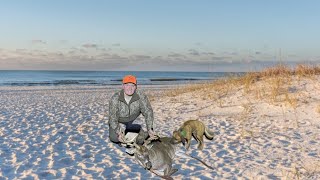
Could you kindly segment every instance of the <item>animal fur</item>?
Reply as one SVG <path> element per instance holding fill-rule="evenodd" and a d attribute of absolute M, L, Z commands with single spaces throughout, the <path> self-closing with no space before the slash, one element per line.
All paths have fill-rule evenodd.
<path fill-rule="evenodd" d="M 172 137 L 162 137 L 156 140 L 147 141 L 144 145 L 140 145 L 134 144 L 135 150 L 134 156 L 136 160 L 141 166 L 155 174 L 160 177 L 164 179 L 174 179 L 170 176 L 179 170 L 174 168 L 172 168 L 174 156 L 179 156 L 185 158 L 192 158 L 200 162 L 210 169 L 214 169 L 202 160 L 196 157 L 183 153 L 177 149 L 177 144 L 172 144 Z"/>
<path fill-rule="evenodd" d="M 182 126 L 177 130 L 176 129 L 173 133 L 173 143 L 178 143 L 182 142 L 185 146 L 187 150 L 189 149 L 191 142 L 192 135 L 195 138 L 199 144 L 198 147 L 198 149 L 202 150 L 204 146 L 203 140 L 203 136 L 205 135 L 207 139 L 212 140 L 214 136 L 213 133 L 209 132 L 207 127 L 201 121 L 197 120 L 189 120 L 185 122 L 184 122 Z"/>
<path fill-rule="evenodd" d="M 136 151 L 134 154 L 135 158 L 142 167 L 149 170 L 155 174 L 165 179 L 172 179 L 171 175 L 178 171 L 178 169 L 172 168 L 173 160 L 175 156 L 176 149 L 175 145 L 171 143 L 171 138 L 165 137 L 163 137 L 158 140 L 155 140 L 148 143 L 145 143 L 145 145 L 139 145 L 135 144 L 135 147 Z"/>

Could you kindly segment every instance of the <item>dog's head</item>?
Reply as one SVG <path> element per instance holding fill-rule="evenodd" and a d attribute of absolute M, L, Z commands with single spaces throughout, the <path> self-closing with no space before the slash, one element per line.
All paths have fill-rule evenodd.
<path fill-rule="evenodd" d="M 185 137 L 184 132 L 180 129 L 178 130 L 173 131 L 172 143 L 174 143 L 174 144 L 182 142 L 184 145 L 185 141 Z"/>

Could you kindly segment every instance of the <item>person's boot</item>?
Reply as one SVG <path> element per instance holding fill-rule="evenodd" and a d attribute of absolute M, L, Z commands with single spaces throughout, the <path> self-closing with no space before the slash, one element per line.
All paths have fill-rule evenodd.
<path fill-rule="evenodd" d="M 136 139 L 136 143 L 140 145 L 142 145 L 143 144 L 145 139 L 147 139 L 148 135 L 149 137 L 148 133 L 141 129 Z"/>
<path fill-rule="evenodd" d="M 126 148 L 125 152 L 131 156 L 133 156 L 136 150 L 133 148 Z"/>

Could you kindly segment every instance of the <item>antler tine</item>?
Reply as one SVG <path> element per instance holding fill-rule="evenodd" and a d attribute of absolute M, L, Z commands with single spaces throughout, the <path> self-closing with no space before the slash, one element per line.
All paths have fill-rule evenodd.
<path fill-rule="evenodd" d="M 152 140 L 149 138 L 145 140 L 144 141 L 144 145 L 146 145 L 150 144 Z"/>
<path fill-rule="evenodd" d="M 132 144 L 134 148 L 139 149 L 140 149 L 140 147 L 137 143 L 136 145 L 136 142 L 132 142 L 134 143 Z"/>
<path fill-rule="evenodd" d="M 128 145 L 126 146 L 132 147 L 133 145 L 134 144 L 126 139 L 123 139 L 125 140 L 121 143 L 126 145 Z"/>
<path fill-rule="evenodd" d="M 156 135 L 156 138 L 153 138 L 149 137 L 148 139 L 144 140 L 144 144 L 146 145 L 150 144 L 153 140 L 157 140 L 161 138 L 160 137 L 159 135 Z"/>

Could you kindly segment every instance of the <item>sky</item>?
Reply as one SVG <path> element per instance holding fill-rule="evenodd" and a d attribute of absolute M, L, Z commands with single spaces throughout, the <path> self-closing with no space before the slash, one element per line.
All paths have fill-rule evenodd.
<path fill-rule="evenodd" d="M 316 0 L 301 1 L 295 0 L 266 0 L 262 1 L 250 0 L 163 0 L 121 0 L 117 1 L 101 0 L 9 0 L 0 2 L 0 70 L 82 70 L 125 71 L 129 70 L 144 71 L 245 71 L 256 70 L 279 62 L 291 64 L 300 63 L 320 63 L 320 10 L 320 1 Z"/>

